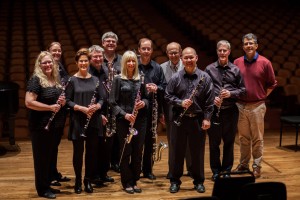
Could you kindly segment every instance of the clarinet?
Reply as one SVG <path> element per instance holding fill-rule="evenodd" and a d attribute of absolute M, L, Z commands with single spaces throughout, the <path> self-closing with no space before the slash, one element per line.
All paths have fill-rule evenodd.
<path fill-rule="evenodd" d="M 96 100 L 96 96 L 99 85 L 99 81 L 97 81 L 95 90 L 94 91 L 93 95 L 91 99 L 91 101 L 89 105 L 89 106 L 95 104 Z M 84 124 L 83 132 L 79 135 L 82 137 L 87 137 L 86 135 L 86 131 L 89 125 L 91 117 L 87 117 L 86 122 L 85 126 Z"/>
<path fill-rule="evenodd" d="M 196 94 L 201 85 L 204 80 L 204 77 L 202 77 L 199 82 L 193 90 L 189 98 L 189 100 L 193 100 L 192 99 Z M 176 120 L 174 120 L 174 123 L 178 126 L 182 125 L 181 124 L 181 122 L 182 118 L 188 109 L 189 108 L 185 108 L 181 114 L 180 114 Z"/>
<path fill-rule="evenodd" d="M 50 125 L 54 118 L 57 112 L 53 112 L 52 115 L 48 121 L 47 125 L 43 128 L 48 131 L 49 131 L 49 129 Z M 63 84 L 62 89 L 62 91 L 60 95 L 59 96 L 59 97 L 64 96 L 65 96 L 65 90 L 69 83 L 71 79 L 71 76 L 65 84 Z M 57 99 L 56 104 L 57 104 L 61 105 Z"/>
<path fill-rule="evenodd" d="M 105 136 L 108 137 L 112 137 L 116 132 L 116 118 L 113 114 L 112 116 L 112 109 L 110 105 L 108 103 L 107 108 L 107 117 L 108 121 L 105 126 L 106 131 L 105 132 Z M 102 82 L 107 92 L 107 94 L 109 94 L 111 90 L 112 86 L 112 82 L 114 78 L 116 70 L 111 67 L 108 66 L 108 71 L 109 69 L 108 76 L 108 80 L 107 78 L 106 82 Z"/>
<path fill-rule="evenodd" d="M 220 118 L 219 118 L 220 116 L 221 106 L 219 106 L 217 111 L 215 115 L 216 115 L 216 119 L 213 123 L 213 124 L 218 125 L 220 125 L 221 121 L 220 123 Z M 220 97 L 221 95 L 221 93 L 224 88 L 225 74 L 224 72 L 222 80 L 222 85 L 220 89 L 219 96 L 220 100 L 221 99 L 222 102 L 223 98 Z"/>

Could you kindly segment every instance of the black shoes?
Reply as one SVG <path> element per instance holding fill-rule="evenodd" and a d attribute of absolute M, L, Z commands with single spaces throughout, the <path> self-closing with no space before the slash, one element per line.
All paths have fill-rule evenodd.
<path fill-rule="evenodd" d="M 111 177 L 107 175 L 105 177 L 99 178 L 104 182 L 114 182 L 114 179 Z"/>
<path fill-rule="evenodd" d="M 217 177 L 218 178 L 219 175 L 220 174 L 216 173 L 212 175 L 211 179 L 212 181 L 216 181 Z"/>
<path fill-rule="evenodd" d="M 194 189 L 199 193 L 204 193 L 205 192 L 205 188 L 203 184 L 198 184 L 194 186 Z"/>
<path fill-rule="evenodd" d="M 156 180 L 156 176 L 152 173 L 144 173 L 143 177 L 146 178 L 150 179 L 151 180 Z"/>
<path fill-rule="evenodd" d="M 125 192 L 129 194 L 134 194 L 134 190 L 133 187 L 128 187 L 124 189 Z"/>
<path fill-rule="evenodd" d="M 86 179 L 84 180 L 85 192 L 89 193 L 93 193 L 93 188 L 90 181 Z"/>
<path fill-rule="evenodd" d="M 49 199 L 55 199 L 56 197 L 56 195 L 49 190 L 41 194 L 38 195 L 41 197 L 43 197 Z"/>
<path fill-rule="evenodd" d="M 76 194 L 80 194 L 82 192 L 82 188 L 81 183 L 76 183 L 75 182 L 74 191 Z"/>
<path fill-rule="evenodd" d="M 180 187 L 180 185 L 175 183 L 171 183 L 171 185 L 169 189 L 170 193 L 177 193 L 179 191 Z"/>
<path fill-rule="evenodd" d="M 111 164 L 111 169 L 116 172 L 119 173 L 120 173 L 120 166 L 117 164 Z"/>
<path fill-rule="evenodd" d="M 65 176 L 63 177 L 61 173 L 59 173 L 58 178 L 55 180 L 58 182 L 67 182 L 71 180 L 71 179 Z"/>
<path fill-rule="evenodd" d="M 143 190 L 135 185 L 133 188 L 134 192 L 139 193 L 143 192 L 141 191 Z"/>

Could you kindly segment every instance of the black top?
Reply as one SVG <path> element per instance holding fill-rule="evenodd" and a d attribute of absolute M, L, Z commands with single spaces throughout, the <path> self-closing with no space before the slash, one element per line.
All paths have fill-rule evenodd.
<path fill-rule="evenodd" d="M 59 68 L 60 79 L 63 85 L 69 78 L 69 76 L 63 65 L 59 62 L 58 64 Z"/>
<path fill-rule="evenodd" d="M 102 108 L 103 103 L 103 99 L 101 90 L 100 83 L 97 77 L 93 76 L 89 78 L 83 79 L 85 78 L 80 78 L 73 76 L 66 90 L 66 95 L 67 105 L 71 108 L 70 113 L 70 123 L 69 134 L 68 138 L 73 140 L 79 138 L 79 136 L 83 131 L 85 125 L 87 121 L 87 115 L 80 111 L 74 111 L 74 106 L 78 104 L 78 105 L 87 107 L 91 104 L 91 100 L 94 94 L 96 98 L 95 103 L 100 103 Z M 91 118 L 89 123 L 89 127 L 92 127 L 96 129 L 101 129 L 97 131 L 98 135 L 101 135 L 100 131 L 102 131 L 102 121 L 100 113 L 100 110 L 97 110 Z M 99 84 L 97 88 L 97 84 Z"/>
<path fill-rule="evenodd" d="M 231 96 L 232 97 L 223 99 L 222 106 L 230 106 L 234 104 L 240 96 L 244 95 L 246 92 L 244 82 L 239 69 L 237 66 L 230 62 L 228 62 L 228 65 L 223 67 L 219 65 L 218 61 L 207 66 L 205 70 L 210 76 L 213 82 L 214 86 L 214 90 L 215 96 L 219 96 L 220 92 L 220 90 L 223 86 L 224 89 L 230 90 Z"/>
<path fill-rule="evenodd" d="M 116 76 L 113 81 L 112 89 L 110 93 L 109 99 L 109 103 L 112 105 L 113 109 L 113 114 L 118 118 L 125 118 L 126 113 L 130 113 L 131 114 L 133 110 L 138 91 L 140 90 L 141 94 L 141 100 L 145 102 L 145 107 L 139 110 L 138 116 L 142 116 L 146 117 L 145 112 L 145 111 L 148 106 L 148 102 L 146 94 L 145 85 L 143 84 L 138 80 L 129 80 L 121 79 L 121 76 Z M 141 117 L 136 117 L 139 118 Z"/>
<path fill-rule="evenodd" d="M 139 59 L 139 71 L 145 75 L 144 80 L 145 84 L 149 83 L 153 83 L 157 85 L 157 95 L 153 95 L 151 92 L 149 95 L 149 113 L 152 113 L 153 99 L 156 96 L 158 104 L 158 113 L 162 113 L 163 112 L 162 103 L 164 99 L 164 93 L 167 83 L 164 75 L 163 70 L 160 65 L 156 62 L 152 60 L 146 65 L 141 64 L 141 62 Z"/>
<path fill-rule="evenodd" d="M 163 94 L 167 84 L 165 78 L 164 74 L 162 69 L 158 63 L 152 60 L 146 65 L 141 64 L 139 59 L 139 71 L 145 75 L 144 80 L 145 84 L 150 83 L 154 83 L 156 84 L 158 88 L 157 93 L 160 94 L 162 93 Z"/>
<path fill-rule="evenodd" d="M 99 81 L 101 88 L 102 96 L 104 100 L 104 103 L 101 109 L 101 113 L 105 115 L 106 115 L 107 108 L 108 96 L 109 95 L 104 86 L 104 83 L 105 85 L 108 78 L 108 70 L 106 66 L 102 65 L 99 71 L 91 65 L 90 65 L 89 69 L 89 73 L 94 76 L 96 76 L 99 80 Z"/>
<path fill-rule="evenodd" d="M 117 71 L 117 74 L 120 74 L 121 72 L 121 63 L 122 55 L 116 54 L 115 53 L 115 57 L 112 64 L 113 64 L 113 68 Z M 104 64 L 108 69 L 108 61 L 105 57 L 104 55 Z"/>
<path fill-rule="evenodd" d="M 62 91 L 61 89 L 54 86 L 52 87 L 47 87 L 45 88 L 41 86 L 39 78 L 35 76 L 33 76 L 28 82 L 26 91 L 35 93 L 37 96 L 37 101 L 48 105 L 51 105 L 56 103 Z M 38 111 L 30 109 L 29 110 L 29 128 L 30 130 L 37 129 L 44 129 L 52 115 L 53 112 L 49 111 Z M 50 125 L 50 129 L 56 128 L 60 128 L 64 126 L 65 119 L 64 117 L 64 113 L 61 108 L 58 113 L 56 113 L 54 118 Z"/>
<path fill-rule="evenodd" d="M 213 112 L 214 98 L 213 88 L 213 84 L 211 79 L 209 75 L 205 72 L 197 68 L 192 75 L 188 75 L 184 69 L 173 75 L 168 84 L 165 93 L 165 100 L 169 103 L 174 106 L 173 109 L 175 114 L 179 114 L 183 112 L 182 101 L 189 98 L 193 90 L 199 83 L 201 84 L 195 95 L 192 99 L 193 103 L 188 109 L 185 113 L 199 114 L 203 114 L 204 118 L 210 120 Z"/>

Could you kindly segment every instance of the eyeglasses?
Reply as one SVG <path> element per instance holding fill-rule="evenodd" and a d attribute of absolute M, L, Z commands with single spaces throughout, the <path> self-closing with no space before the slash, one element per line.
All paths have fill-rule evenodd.
<path fill-rule="evenodd" d="M 107 43 L 111 43 L 115 44 L 116 42 L 116 40 L 111 40 L 107 39 L 109 40 L 105 40 L 103 41 Z"/>
<path fill-rule="evenodd" d="M 39 63 L 42 65 L 53 64 L 53 62 L 51 61 L 46 61 Z"/>
<path fill-rule="evenodd" d="M 255 44 L 254 42 L 246 42 L 242 44 L 245 46 L 249 46 L 247 45 L 251 46 Z"/>
<path fill-rule="evenodd" d="M 218 49 L 217 52 L 220 53 L 227 53 L 229 51 L 226 49 Z"/>
<path fill-rule="evenodd" d="M 168 52 L 168 55 L 178 55 L 180 53 L 178 52 Z"/>

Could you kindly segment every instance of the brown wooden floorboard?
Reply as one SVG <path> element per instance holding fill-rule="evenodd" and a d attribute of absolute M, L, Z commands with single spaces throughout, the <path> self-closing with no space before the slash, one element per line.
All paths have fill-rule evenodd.
<path fill-rule="evenodd" d="M 59 148 L 58 168 L 61 173 L 73 179 L 69 182 L 62 183 L 62 187 L 55 187 L 60 189 L 61 193 L 56 195 L 58 199 L 138 199 L 180 199 L 190 197 L 210 196 L 212 193 L 213 183 L 210 179 L 211 175 L 209 164 L 208 137 L 206 143 L 205 170 L 206 182 L 205 180 L 206 193 L 200 194 L 193 190 L 193 186 L 191 178 L 183 175 L 181 188 L 179 192 L 175 194 L 170 194 L 168 190 L 169 186 L 169 181 L 165 178 L 167 171 L 167 149 L 163 153 L 162 160 L 154 165 L 154 172 L 157 177 L 153 182 L 147 179 L 141 178 L 139 185 L 144 191 L 140 194 L 131 195 L 124 192 L 121 187 L 119 174 L 109 171 L 109 175 L 114 176 L 115 182 L 106 184 L 105 186 L 94 189 L 94 193 L 90 194 L 83 192 L 79 196 L 73 192 L 74 180 L 74 173 L 72 165 L 72 143 L 66 139 L 63 139 Z M 1 139 L 0 148 L 2 149 L 0 157 L 0 199 L 44 199 L 37 196 L 34 186 L 34 178 L 32 154 L 31 144 L 30 140 L 21 140 L 16 142 L 16 146 L 10 146 L 5 139 Z M 300 155 L 300 151 L 296 152 L 291 150 L 277 147 L 279 143 L 279 131 L 266 131 L 265 136 L 265 148 L 262 172 L 262 177 L 255 182 L 276 181 L 280 181 L 285 183 L 287 187 L 288 200 L 296 200 L 300 199 Z M 284 133 L 283 140 L 283 145 L 295 145 L 295 134 L 293 130 Z M 236 139 L 235 148 L 235 167 L 238 162 L 239 156 L 239 145 Z M 163 134 L 158 138 L 166 142 L 166 138 Z"/>

